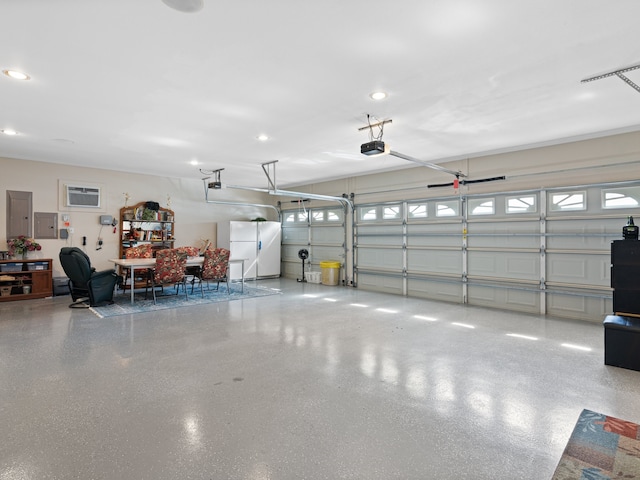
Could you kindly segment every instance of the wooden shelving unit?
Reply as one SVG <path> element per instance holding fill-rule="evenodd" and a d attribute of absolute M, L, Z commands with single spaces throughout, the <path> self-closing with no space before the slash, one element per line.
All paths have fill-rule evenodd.
<path fill-rule="evenodd" d="M 12 260 L 0 260 L 0 302 L 32 299 L 49 297 L 53 295 L 52 276 L 52 259 L 14 259 Z"/>
<path fill-rule="evenodd" d="M 173 248 L 175 241 L 175 221 L 174 212 L 170 209 L 159 207 L 157 211 L 146 208 L 147 201 L 120 209 L 120 225 L 121 239 L 119 247 L 119 258 L 125 258 L 126 250 L 132 247 L 144 244 L 150 244 L 155 256 L 155 252 L 162 249 Z M 135 288 L 144 288 L 146 283 L 145 279 L 141 277 L 135 279 Z M 125 285 L 123 289 L 128 289 L 131 285 Z"/>
<path fill-rule="evenodd" d="M 120 226 L 121 238 L 119 256 L 121 258 L 125 258 L 125 251 L 130 247 L 146 243 L 151 245 L 154 251 L 173 247 L 175 240 L 175 220 L 173 211 L 165 208 L 160 207 L 157 211 L 151 211 L 145 208 L 146 202 L 140 202 L 138 204 L 120 209 Z"/>

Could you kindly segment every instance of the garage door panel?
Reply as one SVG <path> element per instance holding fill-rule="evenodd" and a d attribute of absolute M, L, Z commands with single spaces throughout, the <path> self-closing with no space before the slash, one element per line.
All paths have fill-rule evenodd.
<path fill-rule="evenodd" d="M 575 295 L 557 294 L 547 291 L 547 313 L 551 315 L 555 315 L 564 317 L 590 321 L 596 323 L 601 323 L 604 317 L 612 312 L 612 299 L 604 298 L 587 297 Z"/>
<path fill-rule="evenodd" d="M 310 255 L 309 260 L 314 264 L 318 264 L 322 261 L 336 261 L 344 264 L 344 251 L 341 247 L 321 246 L 315 245 L 310 251 Z"/>
<path fill-rule="evenodd" d="M 462 247 L 462 235 L 459 234 L 455 235 L 445 235 L 434 237 L 413 237 L 409 236 L 407 239 L 407 246 L 412 247 L 446 247 L 457 246 Z"/>
<path fill-rule="evenodd" d="M 393 277 L 377 275 L 372 275 L 364 273 L 358 273 L 358 287 L 366 290 L 383 292 L 392 294 L 403 295 L 403 279 L 400 277 Z"/>
<path fill-rule="evenodd" d="M 551 253 L 547 255 L 547 281 L 591 285 L 606 286 L 610 286 L 610 258 L 606 255 L 573 254 Z"/>
<path fill-rule="evenodd" d="M 462 228 L 461 224 L 451 224 L 437 225 L 411 225 L 408 227 L 407 244 L 409 246 L 419 247 L 424 246 L 428 247 L 447 246 L 462 246 Z"/>
<path fill-rule="evenodd" d="M 539 312 L 540 306 L 540 293 L 532 290 L 525 290 L 507 289 L 499 287 L 468 285 L 468 300 L 469 304 L 489 307 L 494 307 L 498 306 L 512 310 L 524 312 L 535 313 Z"/>
<path fill-rule="evenodd" d="M 431 280 L 426 280 L 410 278 L 407 283 L 408 295 L 414 297 L 426 298 L 436 300 L 458 303 L 462 302 L 462 286 L 453 282 L 446 282 Z"/>
<path fill-rule="evenodd" d="M 311 243 L 323 243 L 341 245 L 344 243 L 344 228 L 328 227 L 311 226 Z"/>
<path fill-rule="evenodd" d="M 468 252 L 468 276 L 487 276 L 499 278 L 530 280 L 538 281 L 540 277 L 540 267 L 539 254 L 529 253 L 512 252 L 504 251 L 499 253 L 495 252 L 474 252 Z"/>
<path fill-rule="evenodd" d="M 301 261 L 298 256 L 299 250 L 303 248 L 309 250 L 309 246 L 289 245 L 283 245 L 281 250 L 282 252 L 282 257 L 283 261 Z"/>
<path fill-rule="evenodd" d="M 403 252 L 399 249 L 387 249 L 365 248 L 360 248 L 358 252 L 358 268 L 369 268 L 388 269 L 401 272 L 403 263 Z"/>
<path fill-rule="evenodd" d="M 307 244 L 309 239 L 309 234 L 307 228 L 282 228 L 282 243 L 285 244 L 295 243 L 300 244 Z"/>
<path fill-rule="evenodd" d="M 623 223 L 619 220 L 615 219 L 587 219 L 579 221 L 557 220 L 547 222 L 547 248 L 552 249 L 609 249 L 611 241 L 621 236 L 621 231 Z"/>
<path fill-rule="evenodd" d="M 384 227 L 382 226 L 369 226 L 365 228 L 360 227 L 358 230 L 358 245 L 385 245 L 402 246 L 403 238 L 402 234 L 403 234 L 401 226 Z"/>
<path fill-rule="evenodd" d="M 302 273 L 302 263 L 301 259 L 298 263 L 290 262 L 282 262 L 282 276 L 289 278 L 297 278 L 301 277 Z M 310 270 L 305 265 L 305 271 Z"/>
<path fill-rule="evenodd" d="M 535 248 L 539 246 L 540 242 L 539 232 L 540 228 L 539 222 L 517 222 L 515 223 L 477 223 L 469 224 L 468 230 L 467 243 L 468 247 L 502 247 Z"/>
<path fill-rule="evenodd" d="M 407 270 L 411 272 L 422 273 L 441 273 L 462 275 L 462 253 L 458 251 L 426 250 L 407 250 Z"/>

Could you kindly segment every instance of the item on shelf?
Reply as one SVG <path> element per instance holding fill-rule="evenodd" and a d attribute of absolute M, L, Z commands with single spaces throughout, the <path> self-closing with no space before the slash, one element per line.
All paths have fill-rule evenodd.
<path fill-rule="evenodd" d="M 28 252 L 33 251 L 40 251 L 42 247 L 34 239 L 21 235 L 16 238 L 8 239 L 7 242 L 9 249 L 9 255 L 13 256 L 22 257 L 24 258 Z"/>
<path fill-rule="evenodd" d="M 23 263 L 21 262 L 10 262 L 8 263 L 0 264 L 0 271 L 5 272 L 17 272 L 22 271 L 23 267 Z"/>
<path fill-rule="evenodd" d="M 36 270 L 46 270 L 50 267 L 49 266 L 48 262 L 36 261 L 38 262 L 35 262 L 27 263 L 27 267 L 29 271 Z"/>
<path fill-rule="evenodd" d="M 623 238 L 626 240 L 638 240 L 638 236 L 639 232 L 638 227 L 634 223 L 633 216 L 629 216 L 626 226 L 623 227 Z"/>
<path fill-rule="evenodd" d="M 147 208 L 146 207 L 143 211 L 142 216 L 142 220 L 149 221 L 157 220 L 157 212 Z"/>

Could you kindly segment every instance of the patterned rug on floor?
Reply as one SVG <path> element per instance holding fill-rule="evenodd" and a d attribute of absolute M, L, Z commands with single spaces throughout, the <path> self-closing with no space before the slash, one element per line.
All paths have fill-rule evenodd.
<path fill-rule="evenodd" d="M 634 423 L 584 409 L 581 414 L 554 474 L 551 480 L 598 480 L 621 479 L 640 479 L 640 426 Z"/>
<path fill-rule="evenodd" d="M 89 308 L 100 318 L 169 309 L 213 303 L 247 299 L 272 295 L 281 294 L 280 290 L 267 288 L 244 286 L 244 293 L 240 284 L 230 283 L 230 294 L 228 294 L 225 285 L 221 284 L 218 292 L 215 287 L 209 290 L 205 289 L 203 299 L 197 286 L 193 294 L 189 294 L 186 300 L 184 294 L 176 295 L 172 286 L 165 288 L 165 296 L 158 295 L 157 302 L 154 306 L 152 296 L 150 292 L 146 300 L 144 291 L 136 291 L 134 304 L 131 304 L 129 290 L 124 294 L 118 292 L 113 296 L 114 304 Z"/>

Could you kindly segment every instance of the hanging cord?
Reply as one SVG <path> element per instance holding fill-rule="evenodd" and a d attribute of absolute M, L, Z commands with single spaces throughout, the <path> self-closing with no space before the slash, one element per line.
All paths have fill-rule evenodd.
<path fill-rule="evenodd" d="M 303 211 L 306 218 L 307 214 L 306 208 L 304 204 L 304 200 L 300 199 L 298 201 L 299 209 L 299 211 L 301 206 Z"/>
<path fill-rule="evenodd" d="M 370 141 L 378 140 L 376 141 L 382 140 L 383 135 L 384 131 L 384 122 L 377 121 L 377 126 L 379 130 L 377 135 L 374 135 L 373 131 L 373 127 L 371 123 L 371 121 L 370 114 L 367 114 L 367 122 L 369 127 L 369 131 Z"/>

